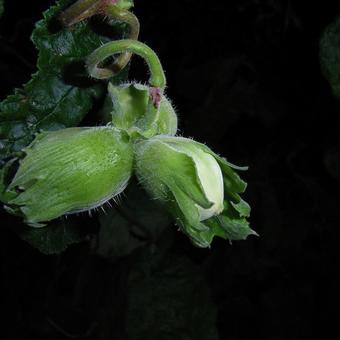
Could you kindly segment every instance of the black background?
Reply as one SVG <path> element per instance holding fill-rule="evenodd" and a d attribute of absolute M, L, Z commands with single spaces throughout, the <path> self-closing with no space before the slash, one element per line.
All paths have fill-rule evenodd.
<path fill-rule="evenodd" d="M 208 250 L 195 249 L 185 237 L 177 232 L 175 252 L 183 253 L 204 270 L 211 295 L 217 309 L 217 328 L 221 339 L 305 339 L 321 335 L 337 322 L 339 290 L 339 231 L 340 153 L 339 124 L 340 108 L 320 70 L 318 45 L 321 32 L 340 12 L 340 5 L 332 1 L 303 2 L 284 0 L 195 1 L 136 0 L 134 11 L 141 21 L 141 39 L 157 51 L 165 69 L 168 81 L 167 94 L 176 106 L 180 121 L 180 134 L 208 144 L 214 150 L 236 164 L 249 166 L 249 171 L 243 175 L 249 185 L 245 198 L 252 206 L 251 226 L 261 235 L 232 245 L 217 239 Z M 62 276 L 62 286 L 53 297 L 57 304 L 61 295 L 76 294 L 70 291 L 77 277 L 78 264 L 99 272 L 97 280 L 111 280 L 116 275 L 121 275 L 126 259 L 120 259 L 113 264 L 87 253 L 86 243 L 72 247 L 61 256 L 46 256 L 33 249 L 9 230 L 2 227 L 1 258 L 1 309 L 4 314 L 3 339 L 68 339 L 66 335 L 47 335 L 44 323 L 46 287 Z M 36 52 L 28 39 L 35 23 L 53 1 L 24 2 L 20 0 L 6 0 L 5 16 L 1 20 L 0 94 L 2 98 L 29 79 L 35 68 Z M 132 78 L 146 80 L 146 68 L 138 58 L 134 58 L 130 74 Z M 97 294 L 98 282 L 94 279 L 87 284 L 85 300 Z M 116 284 L 107 283 L 106 288 L 119 291 Z M 111 332 L 109 339 L 120 339 L 119 333 Z M 88 315 L 73 322 L 86 324 Z M 112 328 L 121 328 L 113 322 Z"/>

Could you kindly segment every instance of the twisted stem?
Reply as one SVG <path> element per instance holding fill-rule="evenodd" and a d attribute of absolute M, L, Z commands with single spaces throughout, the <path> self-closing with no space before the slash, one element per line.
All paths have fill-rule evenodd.
<path fill-rule="evenodd" d="M 60 14 L 60 19 L 64 26 L 69 27 L 94 15 L 100 14 L 100 10 L 102 2 L 101 0 L 79 0 L 64 11 Z"/>
<path fill-rule="evenodd" d="M 106 79 L 110 78 L 115 74 L 113 70 L 109 68 L 102 68 L 98 66 L 106 59 L 116 54 L 127 52 L 137 54 L 145 60 L 149 68 L 150 72 L 149 85 L 154 88 L 164 90 L 166 83 L 165 75 L 159 59 L 156 53 L 148 46 L 136 40 L 127 39 L 125 40 L 120 40 L 109 42 L 98 48 L 87 58 L 87 65 L 88 71 L 91 76 L 97 79 Z"/>
<path fill-rule="evenodd" d="M 139 22 L 137 18 L 134 14 L 129 11 L 121 9 L 113 5 L 108 5 L 106 9 L 105 13 L 111 18 L 128 24 L 130 28 L 128 39 L 134 40 L 138 40 L 140 30 L 140 26 Z M 111 66 L 112 71 L 116 74 L 126 67 L 132 57 L 132 53 L 128 52 L 125 52 L 119 56 Z"/>
<path fill-rule="evenodd" d="M 63 12 L 60 16 L 61 21 L 66 28 L 74 25 L 77 23 L 95 15 L 102 15 L 107 18 L 125 23 L 129 25 L 129 32 L 128 39 L 138 40 L 140 25 L 137 17 L 129 11 L 114 4 L 118 1 L 112 0 L 79 0 Z M 111 68 L 115 75 L 125 68 L 131 59 L 132 53 L 128 52 L 124 52 L 116 59 Z"/>

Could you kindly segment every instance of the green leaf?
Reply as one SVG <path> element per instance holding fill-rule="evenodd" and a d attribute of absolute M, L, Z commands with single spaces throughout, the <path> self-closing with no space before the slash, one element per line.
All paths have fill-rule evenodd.
<path fill-rule="evenodd" d="M 40 130 L 54 130 L 78 125 L 92 107 L 94 99 L 102 96 L 105 92 L 102 84 L 89 79 L 85 70 L 84 61 L 89 54 L 108 39 L 98 35 L 90 28 L 88 23 L 81 22 L 71 28 L 61 28 L 58 23 L 58 14 L 73 1 L 67 0 L 60 0 L 43 14 L 44 19 L 37 23 L 32 35 L 32 40 L 39 52 L 37 66 L 38 71 L 32 76 L 32 80 L 9 96 L 0 104 L 0 161 L 18 151 L 30 143 L 35 133 Z"/>
<path fill-rule="evenodd" d="M 9 184 L 11 176 L 12 177 L 13 176 L 12 171 L 12 167 L 18 159 L 13 158 L 3 166 L 4 167 L 0 169 L 0 201 L 6 203 L 15 197 L 16 197 L 17 193 L 13 191 L 8 191 L 7 188 Z"/>
<path fill-rule="evenodd" d="M 200 268 L 195 265 L 186 257 L 174 254 L 174 252 L 162 252 L 158 249 L 150 250 L 145 248 L 140 251 L 136 252 L 131 259 L 132 266 L 127 283 L 127 315 L 126 326 L 129 340 L 174 340 L 218 340 L 216 326 L 216 307 L 211 300 L 210 292 Z"/>
<path fill-rule="evenodd" d="M 221 215 L 216 218 L 220 221 L 219 222 L 226 234 L 226 238 L 229 240 L 245 240 L 248 236 L 253 235 L 259 236 L 258 235 L 258 234 L 249 227 L 249 223 L 245 218 L 239 219 L 232 219 L 227 216 Z"/>
<path fill-rule="evenodd" d="M 215 236 L 219 236 L 225 238 L 223 232 L 219 233 L 217 229 L 213 229 L 211 225 L 201 221 L 200 226 L 202 226 L 201 230 L 198 230 L 197 225 L 195 229 L 190 224 L 184 225 L 184 227 L 180 229 L 189 237 L 191 242 L 196 246 L 198 247 L 205 248 L 210 247 L 210 245 L 214 237 Z"/>
<path fill-rule="evenodd" d="M 249 217 L 251 209 L 248 203 L 241 199 L 241 201 L 240 202 L 236 204 L 232 202 L 231 203 L 232 205 L 238 213 L 239 213 L 240 217 Z"/>
<path fill-rule="evenodd" d="M 206 228 L 206 230 L 202 229 L 201 231 L 188 228 L 185 231 L 191 238 L 194 244 L 201 247 L 205 247 L 209 246 L 215 236 L 223 238 L 227 240 L 244 240 L 251 235 L 259 236 L 256 232 L 250 228 L 249 223 L 246 218 L 250 216 L 250 207 L 247 202 L 246 202 L 241 199 L 239 203 L 235 203 L 231 201 L 224 201 L 224 210 L 221 214 L 204 221 L 202 223 Z"/>
<path fill-rule="evenodd" d="M 211 242 L 214 236 L 218 236 L 230 241 L 235 240 L 245 240 L 248 236 L 252 235 L 259 236 L 256 232 L 249 227 L 249 222 L 244 218 L 231 218 L 225 215 L 220 215 L 203 222 L 211 229 L 209 231 L 201 235 L 202 238 L 206 238 L 206 240 Z"/>
<path fill-rule="evenodd" d="M 322 70 L 324 75 L 327 79 L 330 84 L 333 93 L 336 98 L 340 101 L 340 15 L 325 29 L 321 37 L 320 44 L 320 61 Z"/>

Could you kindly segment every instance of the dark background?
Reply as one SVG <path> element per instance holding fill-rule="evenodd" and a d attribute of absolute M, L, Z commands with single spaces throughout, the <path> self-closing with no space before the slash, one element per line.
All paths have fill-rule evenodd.
<path fill-rule="evenodd" d="M 232 162 L 251 167 L 243 176 L 249 184 L 245 197 L 252 207 L 251 225 L 261 236 L 231 244 L 217 238 L 210 249 L 196 249 L 183 234 L 174 232 L 175 241 L 169 253 L 186 257 L 202 275 L 216 312 L 216 325 L 220 339 L 305 339 L 322 334 L 337 322 L 339 295 L 339 237 L 340 145 L 339 130 L 340 104 L 334 97 L 320 70 L 318 45 L 321 32 L 340 12 L 340 4 L 326 0 L 306 3 L 284 0 L 195 1 L 135 0 L 135 11 L 141 22 L 141 39 L 157 51 L 166 71 L 168 82 L 167 93 L 177 108 L 180 121 L 180 133 L 205 143 Z M 66 339 L 70 338 L 91 339 L 126 339 L 126 302 L 129 293 L 124 290 L 126 271 L 139 255 L 140 248 L 128 256 L 108 260 L 90 252 L 87 243 L 71 246 L 64 254 L 49 256 L 39 253 L 7 229 L 2 228 L 1 265 L 1 307 L 5 323 L 2 329 L 3 339 Z M 25 10 L 17 10 L 24 2 L 17 0 L 8 0 L 1 21 L 0 94 L 3 98 L 29 79 L 35 68 L 36 51 L 28 39 L 35 23 L 53 1 L 39 0 L 25 3 Z M 146 67 L 135 57 L 130 72 L 132 78 L 145 80 Z M 172 335 L 163 335 L 159 339 L 192 339 L 184 336 L 185 330 L 178 330 Z M 91 323 L 98 315 L 102 322 L 100 330 L 90 330 Z M 162 328 L 165 316 L 157 315 L 154 324 Z M 198 297 L 191 308 L 200 308 Z"/>

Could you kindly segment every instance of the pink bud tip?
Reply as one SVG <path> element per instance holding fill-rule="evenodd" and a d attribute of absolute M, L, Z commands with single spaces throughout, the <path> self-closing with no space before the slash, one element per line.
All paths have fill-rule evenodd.
<path fill-rule="evenodd" d="M 157 109 L 160 107 L 160 103 L 162 98 L 162 92 L 160 88 L 158 87 L 151 87 L 150 90 L 150 96 L 152 101 L 154 105 Z"/>

